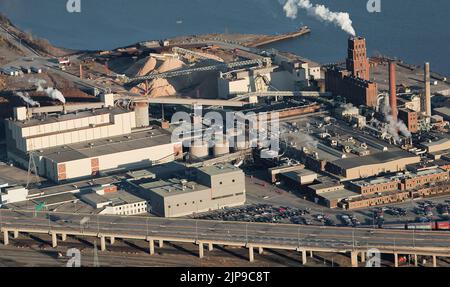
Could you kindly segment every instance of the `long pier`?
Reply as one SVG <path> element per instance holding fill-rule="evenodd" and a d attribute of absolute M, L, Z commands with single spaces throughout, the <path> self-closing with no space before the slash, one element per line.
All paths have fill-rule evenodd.
<path fill-rule="evenodd" d="M 250 47 L 255 48 L 261 47 L 272 43 L 283 41 L 295 38 L 311 33 L 311 29 L 309 27 L 305 26 L 301 27 L 298 31 L 279 35 L 271 36 L 265 36 L 251 43 L 246 45 L 246 46 Z"/>

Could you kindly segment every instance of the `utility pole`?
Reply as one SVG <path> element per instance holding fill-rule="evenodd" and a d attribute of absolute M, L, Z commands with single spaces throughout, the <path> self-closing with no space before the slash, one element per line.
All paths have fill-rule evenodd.
<path fill-rule="evenodd" d="M 32 151 L 28 153 L 29 159 L 29 161 L 27 177 L 27 181 L 26 188 L 28 189 L 29 186 L 31 182 L 31 174 L 33 173 L 35 174 L 36 182 L 37 183 L 39 183 L 39 178 L 36 164 L 34 158 L 34 152 Z"/>

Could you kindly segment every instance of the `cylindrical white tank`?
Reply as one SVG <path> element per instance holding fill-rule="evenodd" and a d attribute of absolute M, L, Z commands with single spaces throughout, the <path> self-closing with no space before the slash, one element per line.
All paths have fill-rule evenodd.
<path fill-rule="evenodd" d="M 213 153 L 215 157 L 223 156 L 224 155 L 229 154 L 230 150 L 230 147 L 228 141 L 224 140 L 223 142 L 216 143 L 213 148 Z"/>
<path fill-rule="evenodd" d="M 204 158 L 209 156 L 209 148 L 208 143 L 204 142 L 193 142 L 191 143 L 190 152 L 190 157 L 193 158 Z"/>
<path fill-rule="evenodd" d="M 135 111 L 136 122 L 136 126 L 139 127 L 145 127 L 149 126 L 149 106 L 147 102 L 136 102 L 134 111 Z"/>

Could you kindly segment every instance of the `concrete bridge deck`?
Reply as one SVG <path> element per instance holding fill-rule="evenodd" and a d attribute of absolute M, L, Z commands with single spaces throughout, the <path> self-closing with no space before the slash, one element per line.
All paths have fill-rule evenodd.
<path fill-rule="evenodd" d="M 261 254 L 264 248 L 292 250 L 302 253 L 302 260 L 306 264 L 306 252 L 351 252 L 352 265 L 355 266 L 355 256 L 365 254 L 368 249 L 376 248 L 382 253 L 394 254 L 398 266 L 398 255 L 403 254 L 432 256 L 436 262 L 436 257 L 450 257 L 450 234 L 445 232 L 371 229 L 277 224 L 211 221 L 199 220 L 120 216 L 71 214 L 64 213 L 0 210 L 0 217 L 1 228 L 4 244 L 8 244 L 10 235 L 17 237 L 20 232 L 43 234 L 50 234 L 52 238 L 52 244 L 55 248 L 59 239 L 64 240 L 69 235 L 80 236 L 88 236 L 100 238 L 102 251 L 106 249 L 106 239 L 109 238 L 112 245 L 116 238 L 144 240 L 149 241 L 149 252 L 153 255 L 156 241 L 161 248 L 164 242 L 183 242 L 197 244 L 199 248 L 199 256 L 204 257 L 203 247 L 208 246 L 209 251 L 216 245 L 237 246 L 248 248 L 250 261 L 254 260 L 253 249 L 257 248 Z"/>

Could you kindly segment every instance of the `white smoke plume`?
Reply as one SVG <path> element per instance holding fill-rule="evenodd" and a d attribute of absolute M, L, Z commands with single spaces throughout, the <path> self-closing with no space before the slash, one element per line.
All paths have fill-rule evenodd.
<path fill-rule="evenodd" d="M 43 87 L 44 84 L 46 84 L 46 81 L 41 79 L 37 79 L 31 78 L 33 79 L 29 79 L 29 82 L 34 84 L 35 85 L 37 89 L 35 90 L 38 92 L 42 92 L 46 93 L 48 97 L 52 99 L 57 100 L 64 104 L 66 103 L 66 100 L 64 96 L 60 91 L 55 88 L 51 87 L 49 87 L 45 89 Z"/>
<path fill-rule="evenodd" d="M 392 136 L 398 143 L 400 140 L 399 132 L 406 137 L 410 137 L 412 136 L 406 125 L 405 125 L 403 121 L 394 118 L 391 113 L 391 109 L 387 102 L 386 102 L 383 107 L 382 111 L 386 119 L 387 123 L 386 129 L 385 132 L 386 132 Z"/>
<path fill-rule="evenodd" d="M 33 84 L 37 87 L 37 91 L 39 92 L 43 92 L 45 90 L 41 86 L 46 84 L 46 81 L 42 79 L 38 79 L 32 78 L 28 80 L 28 82 Z"/>
<path fill-rule="evenodd" d="M 64 104 L 66 103 L 66 100 L 62 93 L 58 90 L 54 88 L 50 87 L 49 87 L 43 91 L 47 94 L 48 98 L 49 97 L 52 99 L 57 100 Z"/>
<path fill-rule="evenodd" d="M 283 8 L 285 12 L 287 17 L 294 19 L 297 17 L 298 12 L 298 8 L 306 10 L 309 15 L 313 16 L 317 19 L 321 21 L 332 23 L 339 27 L 344 31 L 350 35 L 355 36 L 356 32 L 352 25 L 352 21 L 349 14 L 344 12 L 335 12 L 331 11 L 323 5 L 318 4 L 314 5 L 308 0 L 287 0 Z"/>
<path fill-rule="evenodd" d="M 40 103 L 35 101 L 30 98 L 28 93 L 17 92 L 16 95 L 19 97 L 26 103 L 30 106 L 40 106 Z"/>

